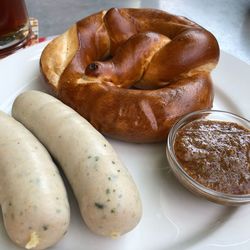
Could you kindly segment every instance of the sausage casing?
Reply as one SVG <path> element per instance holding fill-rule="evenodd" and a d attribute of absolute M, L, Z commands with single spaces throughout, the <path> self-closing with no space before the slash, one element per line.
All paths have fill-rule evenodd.
<path fill-rule="evenodd" d="M 66 232 L 69 224 L 70 212 L 66 191 L 61 177 L 58 170 L 47 151 L 41 143 L 21 124 L 11 117 L 0 111 L 0 203 L 2 208 L 4 224 L 8 235 L 17 245 L 30 249 L 44 249 L 58 242 Z"/>
<path fill-rule="evenodd" d="M 117 155 L 107 140 L 97 131 L 86 120 L 73 110 L 55 98 L 44 93 L 36 91 L 29 91 L 18 96 L 14 103 L 12 111 L 13 116 L 34 133 L 47 148 L 55 159 L 59 162 L 65 173 L 71 185 L 78 202 L 82 216 L 85 222 L 90 229 L 97 234 L 108 236 L 115 236 L 123 234 L 134 228 L 140 220 L 142 211 L 140 197 L 136 185 L 127 170 L 122 164 Z"/>

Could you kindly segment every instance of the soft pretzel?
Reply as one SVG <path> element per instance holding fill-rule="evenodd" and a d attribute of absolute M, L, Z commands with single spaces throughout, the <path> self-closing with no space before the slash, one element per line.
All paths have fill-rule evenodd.
<path fill-rule="evenodd" d="M 71 28 L 48 44 L 41 56 L 41 70 L 47 81 L 51 85 L 59 99 L 66 103 L 88 120 L 94 127 L 107 136 L 133 142 L 153 142 L 165 140 L 168 132 L 171 127 L 180 117 L 189 112 L 206 108 L 211 108 L 213 100 L 213 90 L 210 72 L 216 66 L 219 56 L 219 46 L 214 36 L 206 30 L 188 19 L 170 14 L 159 10 L 151 9 L 113 9 L 102 11 L 85 18 L 74 24 Z"/>

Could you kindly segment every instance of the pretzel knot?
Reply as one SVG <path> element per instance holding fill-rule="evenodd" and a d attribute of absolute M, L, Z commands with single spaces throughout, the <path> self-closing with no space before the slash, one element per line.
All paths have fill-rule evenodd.
<path fill-rule="evenodd" d="M 213 100 L 213 90 L 210 75 L 211 70 L 216 66 L 219 56 L 219 46 L 214 36 L 209 32 L 195 23 L 185 18 L 154 9 L 112 9 L 94 14 L 79 21 L 63 34 L 50 42 L 43 52 L 41 58 L 41 70 L 47 81 L 52 87 L 59 98 L 78 112 L 103 134 L 126 141 L 137 142 L 153 142 L 165 140 L 168 132 L 172 125 L 182 116 L 189 112 L 206 108 L 211 108 Z"/>

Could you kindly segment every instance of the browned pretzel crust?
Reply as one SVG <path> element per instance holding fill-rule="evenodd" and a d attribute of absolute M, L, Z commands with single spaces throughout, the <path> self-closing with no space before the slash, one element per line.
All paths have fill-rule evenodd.
<path fill-rule="evenodd" d="M 102 133 L 111 137 L 133 142 L 153 142 L 165 140 L 170 128 L 176 120 L 188 112 L 211 107 L 213 100 L 213 90 L 210 75 L 211 70 L 216 66 L 219 56 L 219 46 L 213 35 L 205 29 L 185 18 L 177 16 L 155 9 L 117 9 L 113 8 L 108 11 L 99 12 L 83 19 L 75 24 L 67 31 L 48 44 L 41 56 L 41 70 L 47 81 L 52 87 L 59 98 L 78 112 Z"/>

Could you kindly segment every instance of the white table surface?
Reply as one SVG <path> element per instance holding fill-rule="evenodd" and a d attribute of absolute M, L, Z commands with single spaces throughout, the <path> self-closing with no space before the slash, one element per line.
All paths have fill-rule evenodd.
<path fill-rule="evenodd" d="M 88 15 L 103 9 L 107 9 L 113 7 L 147 7 L 161 9 L 177 15 L 183 15 L 196 22 L 212 32 L 218 40 L 221 49 L 233 55 L 250 64 L 250 0 L 140 0 L 117 0 L 119 1 L 111 0 L 52 0 L 26 0 L 27 5 L 30 16 L 38 18 L 40 26 L 40 36 L 49 36 L 59 34 L 66 30 L 70 25 Z"/>

